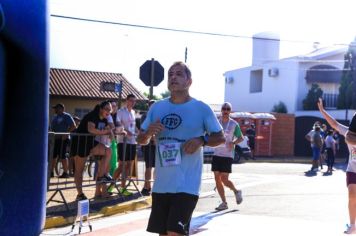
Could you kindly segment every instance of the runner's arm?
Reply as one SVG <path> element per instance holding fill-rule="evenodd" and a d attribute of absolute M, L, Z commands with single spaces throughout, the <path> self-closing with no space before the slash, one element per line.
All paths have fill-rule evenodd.
<path fill-rule="evenodd" d="M 323 102 L 321 98 L 319 98 L 319 100 L 317 104 L 319 109 L 319 110 L 323 116 L 332 128 L 339 131 L 338 128 L 340 124 L 340 123 L 336 121 L 333 117 L 326 112 L 323 106 Z"/>

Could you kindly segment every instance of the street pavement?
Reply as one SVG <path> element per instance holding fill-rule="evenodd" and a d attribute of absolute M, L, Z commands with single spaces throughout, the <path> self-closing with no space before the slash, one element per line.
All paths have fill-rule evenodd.
<path fill-rule="evenodd" d="M 231 191 L 226 189 L 227 200 L 229 206 L 228 210 L 218 212 L 213 209 L 219 204 L 219 196 L 214 190 L 214 181 L 211 174 L 205 174 L 202 188 L 202 193 L 192 219 L 190 233 L 192 235 L 273 235 L 343 235 L 343 231 L 348 220 L 347 201 L 347 190 L 345 182 L 345 166 L 340 164 L 336 166 L 333 175 L 324 175 L 325 169 L 314 174 L 308 172 L 310 166 L 305 164 L 253 163 L 249 163 L 234 165 L 231 178 L 238 188 L 242 188 L 244 200 L 241 205 L 237 205 Z M 123 235 L 130 236 L 153 235 L 145 231 L 150 209 L 95 220 L 91 221 L 93 232 L 89 234 L 89 227 L 82 228 L 82 235 Z M 66 227 L 44 231 L 42 235 L 75 235 L 78 231 L 78 223 L 72 233 L 70 227 Z"/>

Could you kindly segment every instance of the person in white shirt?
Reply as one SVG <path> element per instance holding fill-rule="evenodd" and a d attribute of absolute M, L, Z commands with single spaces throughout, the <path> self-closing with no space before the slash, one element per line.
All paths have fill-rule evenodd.
<path fill-rule="evenodd" d="M 344 232 L 346 234 L 356 234 L 356 184 L 356 140 L 354 135 L 356 132 L 353 131 L 356 125 L 356 114 L 353 118 L 350 127 L 345 126 L 336 121 L 335 119 L 326 112 L 323 106 L 323 102 L 321 98 L 319 98 L 318 106 L 319 110 L 323 116 L 332 128 L 338 131 L 341 135 L 345 136 L 345 138 L 349 151 L 350 155 L 349 160 L 346 171 L 346 185 L 347 183 L 349 202 L 348 201 L 349 217 L 349 224 Z"/>
<path fill-rule="evenodd" d="M 219 210 L 223 210 L 228 209 L 228 205 L 226 200 L 224 186 L 230 188 L 234 193 L 236 199 L 236 203 L 239 204 L 243 201 L 241 190 L 237 190 L 233 182 L 229 180 L 229 175 L 232 170 L 232 164 L 234 157 L 234 146 L 239 143 L 244 139 L 240 128 L 238 123 L 234 120 L 230 118 L 230 115 L 232 107 L 230 103 L 226 102 L 222 105 L 221 112 L 222 115 L 218 122 L 221 124 L 226 140 L 226 142 L 214 148 L 214 154 L 212 160 L 212 170 L 214 173 L 216 188 L 222 201 L 222 202 L 219 206 L 214 209 Z"/>
<path fill-rule="evenodd" d="M 131 173 L 132 168 L 132 164 L 136 156 L 136 136 L 138 132 L 136 125 L 136 121 L 135 112 L 133 109 L 136 103 L 136 96 L 132 94 L 129 94 L 126 99 L 126 106 L 118 110 L 116 118 L 117 124 L 122 127 L 123 131 L 126 135 L 118 135 L 118 156 L 119 164 L 117 169 L 113 175 L 113 178 L 116 179 L 121 175 L 121 187 L 120 191 L 125 197 L 133 194 L 126 189 L 126 179 Z M 124 147 L 125 149 L 125 156 L 124 153 Z"/>

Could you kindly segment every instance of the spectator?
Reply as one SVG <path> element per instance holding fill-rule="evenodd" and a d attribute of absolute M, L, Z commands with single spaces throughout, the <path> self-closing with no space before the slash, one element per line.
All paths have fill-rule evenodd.
<path fill-rule="evenodd" d="M 313 155 L 312 164 L 311 172 L 312 171 L 317 171 L 318 169 L 320 156 L 320 152 L 319 151 L 319 156 L 317 160 L 314 161 L 314 153 L 313 144 L 314 140 L 313 140 L 315 132 L 315 128 L 318 127 L 319 127 L 319 133 L 320 131 L 320 122 L 318 121 L 316 121 L 313 126 L 312 130 L 309 131 L 305 136 L 305 137 L 309 143 L 310 142 L 311 147 Z M 317 163 L 316 168 L 314 164 L 314 163 L 316 162 Z"/>
<path fill-rule="evenodd" d="M 117 169 L 113 175 L 113 179 L 117 179 L 121 176 L 121 187 L 120 191 L 125 197 L 133 194 L 126 189 L 126 180 L 127 176 L 131 174 L 132 164 L 136 156 L 136 137 L 135 137 L 138 132 L 136 125 L 135 112 L 133 109 L 136 103 L 136 96 L 132 94 L 129 94 L 126 99 L 126 106 L 120 109 L 117 113 L 117 121 L 119 125 L 123 128 L 123 131 L 128 135 L 124 136 L 118 136 L 118 153 L 119 165 Z M 124 145 L 126 145 L 126 152 L 124 157 Z"/>
<path fill-rule="evenodd" d="M 51 129 L 53 132 L 60 133 L 72 132 L 76 127 L 75 123 L 71 115 L 65 112 L 65 106 L 60 103 L 52 107 L 55 113 L 56 114 L 52 120 L 51 125 Z M 64 134 L 60 135 L 55 135 L 54 153 L 53 155 L 53 159 L 60 158 L 62 163 L 63 169 L 63 174 L 58 178 L 68 178 L 69 176 L 68 170 L 69 170 L 68 166 L 68 162 L 70 137 L 68 134 Z M 55 175 L 53 172 L 56 162 L 57 161 L 52 161 L 51 171 L 51 177 Z"/>
<path fill-rule="evenodd" d="M 332 174 L 336 151 L 336 142 L 333 137 L 333 130 L 328 130 L 327 133 L 325 140 L 325 145 L 327 156 L 327 161 L 328 169 L 326 173 L 328 174 Z"/>
<path fill-rule="evenodd" d="M 83 173 L 86 160 L 89 154 L 94 155 L 103 156 L 99 164 L 97 176 L 97 182 L 95 196 L 97 198 L 105 198 L 109 196 L 106 189 L 106 184 L 104 183 L 107 179 L 105 176 L 106 171 L 110 162 L 111 154 L 111 150 L 102 143 L 97 141 L 93 136 L 74 136 L 71 150 L 75 161 L 75 182 L 78 194 L 76 200 L 82 200 L 87 199 L 82 190 Z M 79 134 L 89 134 L 99 136 L 108 135 L 112 135 L 112 131 L 109 126 L 107 118 L 111 112 L 111 105 L 109 101 L 105 101 L 95 106 L 94 110 L 85 115 L 76 131 Z"/>
<path fill-rule="evenodd" d="M 251 124 L 249 128 L 246 129 L 246 136 L 247 136 L 249 141 L 248 143 L 250 147 L 252 155 L 251 158 L 255 160 L 254 152 L 255 146 L 255 135 L 256 137 L 255 125 L 253 124 Z"/>
<path fill-rule="evenodd" d="M 149 196 L 151 193 L 151 182 L 150 182 L 152 178 L 152 170 L 155 166 L 155 157 L 156 147 L 154 139 L 151 139 L 151 140 L 148 145 L 143 145 L 142 147 L 142 151 L 144 156 L 145 164 L 145 181 L 144 186 L 141 192 L 141 194 L 145 196 Z M 147 114 L 142 114 L 140 124 L 143 124 Z M 155 101 L 150 99 L 149 104 L 149 108 L 153 105 Z"/>

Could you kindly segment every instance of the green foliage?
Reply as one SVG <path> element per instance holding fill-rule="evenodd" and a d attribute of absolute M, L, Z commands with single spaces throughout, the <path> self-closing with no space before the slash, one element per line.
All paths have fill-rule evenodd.
<path fill-rule="evenodd" d="M 170 97 L 170 90 L 169 92 L 168 90 L 160 94 L 162 98 L 165 98 Z"/>
<path fill-rule="evenodd" d="M 162 98 L 157 96 L 158 95 L 153 94 L 153 100 L 159 100 Z M 143 92 L 143 94 L 146 98 L 147 97 L 148 100 L 149 98 L 149 93 L 145 92 Z"/>
<path fill-rule="evenodd" d="M 344 69 L 340 83 L 338 101 L 337 108 L 340 109 L 344 109 L 355 108 L 356 106 L 356 101 L 354 101 L 353 96 L 353 92 L 354 94 L 353 88 L 352 67 L 352 61 L 353 55 L 356 55 L 356 54 L 352 52 L 352 49 L 350 45 L 348 52 L 345 55 L 344 60 L 345 58 Z"/>
<path fill-rule="evenodd" d="M 307 96 L 306 97 L 303 101 L 303 109 L 306 110 L 318 110 L 317 103 L 319 98 L 322 97 L 323 93 L 323 92 L 319 86 L 318 84 L 312 84 L 311 88 L 308 92 Z"/>
<path fill-rule="evenodd" d="M 272 112 L 281 113 L 288 113 L 286 105 L 281 100 L 279 103 L 274 105 L 272 111 Z"/>

